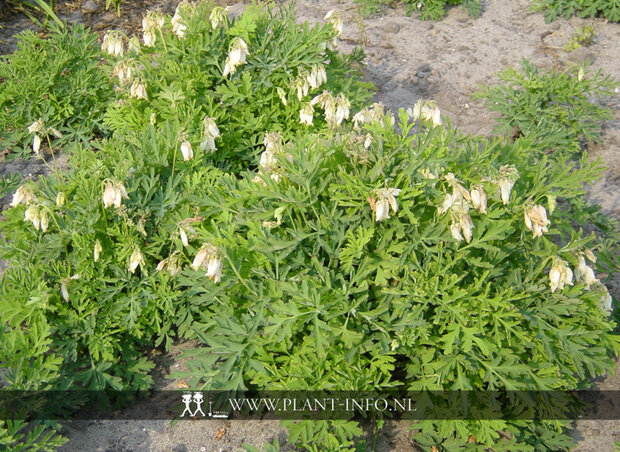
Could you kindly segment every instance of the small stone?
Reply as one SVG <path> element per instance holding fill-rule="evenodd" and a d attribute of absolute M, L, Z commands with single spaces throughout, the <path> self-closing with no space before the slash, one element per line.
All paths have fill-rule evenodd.
<path fill-rule="evenodd" d="M 461 7 L 456 7 L 458 8 L 454 8 L 454 12 L 453 16 L 454 20 L 455 20 L 460 23 L 464 23 L 469 21 L 471 20 L 471 16 L 466 12 L 466 10 Z"/>
<path fill-rule="evenodd" d="M 173 448 L 173 452 L 188 452 L 188 449 L 186 445 L 181 443 L 182 444 L 179 444 Z"/>
<path fill-rule="evenodd" d="M 471 50 L 470 48 L 464 45 L 459 45 L 461 46 L 458 46 L 456 50 L 460 52 L 462 52 L 466 51 Z"/>
<path fill-rule="evenodd" d="M 500 64 L 504 66 L 508 65 L 508 60 L 505 58 L 501 58 L 500 60 Z"/>
<path fill-rule="evenodd" d="M 386 33 L 398 33 L 399 29 L 400 31 L 400 26 L 394 22 L 389 22 L 383 27 L 383 31 Z"/>
<path fill-rule="evenodd" d="M 476 58 L 472 55 L 468 57 L 466 61 L 467 61 L 468 64 L 476 64 L 478 62 L 477 58 Z"/>
<path fill-rule="evenodd" d="M 99 8 L 99 6 L 95 0 L 87 0 L 82 3 L 81 9 L 83 13 L 92 13 L 96 12 Z"/>

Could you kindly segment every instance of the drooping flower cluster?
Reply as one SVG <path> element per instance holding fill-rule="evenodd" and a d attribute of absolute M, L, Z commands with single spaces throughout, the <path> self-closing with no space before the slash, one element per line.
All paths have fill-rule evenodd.
<path fill-rule="evenodd" d="M 217 283 L 221 280 L 222 272 L 222 263 L 219 250 L 211 244 L 209 243 L 203 245 L 196 255 L 190 267 L 196 271 L 200 269 L 206 270 L 206 276 L 216 283 Z"/>
<path fill-rule="evenodd" d="M 578 254 L 578 265 L 575 269 L 574 275 L 577 282 L 585 284 L 588 288 L 599 281 L 596 277 L 593 269 L 586 264 L 585 258 L 585 254 Z M 595 262 L 595 258 L 592 254 L 590 250 L 585 251 L 590 251 L 590 255 L 593 259 L 592 262 Z"/>
<path fill-rule="evenodd" d="M 536 205 L 525 209 L 524 218 L 525 223 L 527 228 L 531 230 L 534 238 L 543 236 L 543 232 L 548 232 L 547 226 L 551 223 L 547 218 L 546 209 L 541 205 Z"/>
<path fill-rule="evenodd" d="M 249 54 L 247 45 L 243 39 L 239 37 L 235 37 L 232 42 L 229 53 L 226 60 L 225 67 L 223 73 L 223 77 L 226 77 L 235 73 L 238 66 L 245 64 L 246 58 Z"/>
<path fill-rule="evenodd" d="M 407 114 L 411 117 L 413 121 L 421 120 L 426 121 L 432 122 L 434 126 L 438 126 L 442 125 L 441 113 L 435 102 L 430 100 L 426 101 L 421 99 L 416 102 L 413 109 L 408 109 Z"/>
<path fill-rule="evenodd" d="M 313 123 L 314 107 L 309 103 L 304 105 L 300 111 L 300 123 L 302 124 L 311 126 Z"/>
<path fill-rule="evenodd" d="M 163 271 L 168 272 L 172 276 L 178 275 L 182 269 L 182 256 L 179 251 L 175 251 L 168 257 L 159 262 L 156 268 L 157 271 Z"/>
<path fill-rule="evenodd" d="M 62 138 L 63 135 L 56 129 L 52 127 L 46 127 L 41 118 L 31 124 L 28 128 L 28 132 L 34 134 L 33 141 L 32 149 L 36 156 L 40 156 L 41 139 L 40 134 L 46 135 L 51 133 L 58 138 Z"/>
<path fill-rule="evenodd" d="M 314 105 L 319 104 L 324 111 L 326 122 L 332 128 L 334 128 L 341 124 L 344 119 L 348 119 L 349 113 L 350 103 L 342 93 L 335 98 L 333 96 L 329 91 L 323 91 L 322 94 L 315 96 L 309 105 L 315 106 Z"/>
<path fill-rule="evenodd" d="M 266 133 L 263 143 L 265 148 L 260 157 L 258 174 L 254 177 L 253 182 L 265 185 L 265 183 L 261 176 L 268 173 L 272 181 L 279 182 L 281 178 L 281 170 L 278 164 L 277 155 L 283 153 L 283 141 L 280 132 Z"/>
<path fill-rule="evenodd" d="M 146 15 L 142 21 L 143 39 L 144 45 L 150 47 L 154 46 L 156 39 L 156 35 L 158 31 L 161 31 L 164 25 L 165 21 L 164 15 L 158 11 L 148 11 Z"/>
<path fill-rule="evenodd" d="M 32 189 L 29 185 L 21 185 L 16 191 L 13 196 L 12 201 L 10 204 L 11 208 L 23 203 L 27 205 L 37 200 Z"/>
<path fill-rule="evenodd" d="M 386 116 L 384 105 L 380 103 L 374 103 L 369 107 L 362 110 L 355 114 L 352 119 L 354 123 L 354 129 L 359 130 L 362 124 L 367 124 L 379 121 L 383 121 Z M 391 125 L 394 125 L 394 117 L 390 114 L 386 114 L 389 115 Z"/>
<path fill-rule="evenodd" d="M 193 223 L 201 221 L 204 218 L 200 217 L 193 217 L 191 218 L 187 218 L 177 223 L 180 238 L 183 246 L 186 247 L 189 245 L 189 240 L 195 238 L 196 232 L 192 224 Z"/>
<path fill-rule="evenodd" d="M 132 67 L 127 64 L 123 62 L 119 62 L 114 68 L 112 74 L 113 76 L 117 76 L 119 81 L 121 85 L 128 85 L 132 81 L 133 71 Z"/>
<path fill-rule="evenodd" d="M 33 225 L 36 230 L 41 230 L 42 232 L 46 232 L 48 227 L 48 215 L 47 211 L 44 207 L 39 205 L 33 204 L 28 207 L 25 212 L 24 221 L 28 222 L 29 220 Z"/>
<path fill-rule="evenodd" d="M 390 209 L 394 212 L 398 212 L 398 205 L 396 198 L 400 193 L 402 189 L 389 188 L 373 189 L 372 195 L 367 198 L 368 203 L 375 214 L 375 221 L 378 222 L 390 218 Z"/>
<path fill-rule="evenodd" d="M 468 243 L 472 240 L 474 225 L 469 212 L 470 208 L 472 207 L 481 214 L 485 214 L 487 207 L 487 197 L 486 193 L 481 185 L 476 185 L 469 191 L 460 183 L 453 173 L 447 173 L 444 178 L 452 188 L 452 193 L 446 193 L 443 200 L 442 205 L 437 209 L 440 215 L 450 212 L 452 222 L 450 227 L 452 237 L 456 240 L 461 242 L 464 238 Z"/>
<path fill-rule="evenodd" d="M 148 97 L 146 89 L 146 83 L 139 80 L 135 80 L 131 86 L 130 89 L 130 96 L 134 98 L 148 100 Z"/>
<path fill-rule="evenodd" d="M 510 199 L 511 193 L 515 183 L 519 176 L 517 169 L 512 165 L 504 165 L 499 169 L 498 174 L 490 181 L 498 186 L 498 188 L 500 197 L 504 205 L 508 204 Z"/>
<path fill-rule="evenodd" d="M 227 18 L 226 11 L 227 8 L 219 7 L 214 7 L 211 12 L 209 19 L 211 22 L 212 28 L 215 29 L 222 23 L 226 23 L 225 22 Z"/>
<path fill-rule="evenodd" d="M 107 53 L 112 56 L 119 56 L 119 57 L 124 55 L 124 47 L 123 38 L 121 33 L 117 31 L 111 31 L 106 33 L 103 39 L 101 48 L 104 53 Z"/>
<path fill-rule="evenodd" d="M 184 0 L 179 3 L 171 20 L 172 28 L 172 32 L 180 39 L 184 38 L 186 33 L 187 27 L 184 20 L 183 15 L 188 16 L 191 12 L 192 5 L 186 1 Z"/>
<path fill-rule="evenodd" d="M 336 37 L 341 36 L 343 29 L 343 21 L 340 15 L 340 13 L 332 9 L 324 16 L 324 20 L 329 22 L 333 27 L 336 33 Z"/>
<path fill-rule="evenodd" d="M 219 129 L 216 124 L 214 118 L 204 116 L 206 117 L 203 120 L 203 140 L 200 145 L 201 150 L 209 152 L 216 150 L 215 142 L 215 138 L 220 137 L 220 133 Z"/>
<path fill-rule="evenodd" d="M 116 208 L 120 208 L 122 203 L 122 199 L 128 199 L 128 195 L 124 186 L 121 182 L 109 180 L 106 182 L 103 194 L 103 199 L 104 207 L 107 208 L 113 206 Z"/>
<path fill-rule="evenodd" d="M 549 272 L 550 289 L 552 293 L 557 290 L 561 290 L 567 285 L 573 285 L 573 273 L 567 263 L 563 260 L 558 258 L 554 258 L 553 263 Z"/>

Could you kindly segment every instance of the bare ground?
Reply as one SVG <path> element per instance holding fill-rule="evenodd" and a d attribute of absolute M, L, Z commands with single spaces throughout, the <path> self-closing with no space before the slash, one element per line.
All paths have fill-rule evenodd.
<path fill-rule="evenodd" d="M 489 135 L 494 127 L 494 116 L 479 102 L 471 98 L 478 85 L 491 85 L 499 82 L 495 74 L 509 66 L 517 66 L 523 56 L 543 69 L 560 68 L 573 63 L 590 63 L 593 69 L 600 69 L 620 81 L 620 26 L 601 19 L 562 19 L 550 24 L 545 23 L 541 14 L 529 12 L 529 0 L 494 0 L 485 2 L 485 12 L 475 21 L 460 7 L 451 8 L 446 18 L 439 22 L 426 22 L 407 16 L 404 7 L 387 8 L 381 16 L 362 20 L 352 0 L 301 0 L 297 2 L 298 21 L 319 22 L 330 9 L 339 9 L 345 19 L 345 29 L 340 41 L 341 50 L 348 51 L 360 44 L 366 45 L 367 54 L 365 72 L 367 79 L 375 83 L 378 90 L 376 98 L 392 109 L 412 106 L 418 98 L 432 98 L 454 125 L 469 133 Z M 60 450 L 64 452 L 85 451 L 153 451 L 162 452 L 237 451 L 244 442 L 259 446 L 277 436 L 283 444 L 287 435 L 277 421 L 210 421 L 183 421 L 173 426 L 167 421 L 119 421 L 75 422 L 66 426 L 66 433 L 71 440 Z M 601 205 L 605 213 L 620 220 L 620 95 L 608 101 L 615 110 L 614 118 L 605 124 L 602 144 L 589 145 L 590 157 L 602 159 L 608 169 L 602 179 L 589 188 L 590 199 Z M 178 0 L 140 0 L 124 3 L 121 19 L 103 9 L 104 0 L 76 0 L 59 5 L 59 12 L 69 20 L 83 22 L 97 30 L 121 28 L 129 32 L 136 31 L 143 11 L 157 6 L 167 12 L 173 12 Z M 578 421 L 574 435 L 577 441 L 576 452 L 602 452 L 614 450 L 614 441 L 620 441 L 620 421 Z M 377 443 L 377 451 L 416 451 L 410 440 L 407 422 L 388 423 Z M 11 36 L 17 31 L 31 26 L 25 18 L 8 14 L 0 10 L 0 25 L 0 54 L 14 50 L 15 41 Z M 595 25 L 596 40 L 592 46 L 567 53 L 561 49 L 579 26 Z M 187 344 L 178 344 L 170 354 L 160 360 L 159 370 L 164 373 L 184 364 L 175 358 Z M 28 164 L 12 163 L 7 166 L 0 163 L 0 172 L 40 173 L 40 169 Z M 598 382 L 600 389 L 620 390 L 620 372 Z M 620 280 L 615 274 L 609 288 L 615 299 L 620 299 Z M 176 388 L 175 382 L 159 378 L 158 388 Z M 242 12 L 245 4 L 228 2 L 234 15 Z"/>

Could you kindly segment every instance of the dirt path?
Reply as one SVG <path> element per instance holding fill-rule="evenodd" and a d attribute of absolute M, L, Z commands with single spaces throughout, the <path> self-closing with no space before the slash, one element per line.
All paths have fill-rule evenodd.
<path fill-rule="evenodd" d="M 297 5 L 299 21 L 320 22 L 328 10 L 336 8 L 343 13 L 345 26 L 340 45 L 342 50 L 349 51 L 356 45 L 365 44 L 367 49 L 365 74 L 378 88 L 377 99 L 392 109 L 412 106 L 418 98 L 433 98 L 452 124 L 470 133 L 490 134 L 494 124 L 492 115 L 472 95 L 478 84 L 492 85 L 498 81 L 495 74 L 509 66 L 517 66 L 523 56 L 544 69 L 562 67 L 573 62 L 590 62 L 593 69 L 600 69 L 620 81 L 620 25 L 607 23 L 603 20 L 563 19 L 550 24 L 545 23 L 541 14 L 529 12 L 529 0 L 495 0 L 485 2 L 485 12 L 475 21 L 460 6 L 450 9 L 446 18 L 439 22 L 425 22 L 406 16 L 404 7 L 388 9 L 379 17 L 361 20 L 356 7 L 350 0 L 298 0 Z M 263 422 L 226 421 L 182 422 L 173 427 L 164 421 L 104 421 L 75 423 L 65 431 L 71 440 L 61 451 L 71 451 L 237 451 L 245 441 L 258 446 L 277 435 L 284 444 L 285 436 L 277 421 Z M 606 213 L 620 220 L 620 96 L 609 101 L 615 109 L 615 118 L 606 124 L 602 144 L 590 147 L 590 156 L 602 158 L 608 169 L 603 179 L 589 188 L 590 198 L 602 206 Z M 174 11 L 177 0 L 132 1 L 131 10 L 118 19 L 111 13 L 103 11 L 103 1 L 76 1 L 65 4 L 63 11 L 71 20 L 84 22 L 100 30 L 120 26 L 127 30 L 134 30 L 145 7 L 159 6 L 166 12 Z M 620 421 L 579 421 L 575 435 L 578 442 L 575 451 L 605 452 L 614 450 L 614 441 L 620 441 Z M 378 444 L 378 451 L 415 451 L 408 439 L 406 423 L 389 424 Z M 592 46 L 569 53 L 560 50 L 579 26 L 595 24 L 596 41 Z M 11 49 L 10 34 L 24 24 L 15 21 L 0 31 L 0 54 Z M 620 389 L 620 371 L 614 375 L 599 383 L 602 389 Z M 620 286 L 617 275 L 610 288 L 615 299 L 620 300 Z M 241 13 L 244 4 L 231 4 L 232 13 Z M 171 367 L 180 365 L 174 360 L 178 346 L 168 358 Z"/>

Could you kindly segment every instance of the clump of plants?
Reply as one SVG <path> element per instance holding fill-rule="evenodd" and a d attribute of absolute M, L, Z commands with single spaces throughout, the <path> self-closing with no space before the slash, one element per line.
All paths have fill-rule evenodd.
<path fill-rule="evenodd" d="M 150 388 L 152 363 L 145 357 L 154 346 L 167 350 L 175 337 L 194 337 L 192 327 L 201 304 L 181 293 L 176 278 L 181 269 L 190 269 L 196 250 L 195 229 L 203 220 L 194 204 L 197 192 L 208 184 L 225 192 L 236 180 L 235 172 L 253 162 L 265 138 L 264 126 L 288 135 L 337 127 L 370 95 L 369 85 L 361 82 L 356 64 L 362 53 L 342 57 L 330 48 L 343 23 L 334 13 L 324 25 L 295 25 L 293 11 L 250 7 L 243 17 L 230 21 L 223 10 L 204 2 L 194 6 L 183 2 L 173 18 L 150 12 L 145 19 L 142 43 L 112 31 L 93 48 L 90 34 L 85 37 L 97 58 L 94 76 L 82 80 L 95 95 L 102 79 L 110 88 L 114 82 L 114 101 L 106 105 L 108 90 L 97 99 L 97 107 L 107 109 L 105 119 L 110 135 L 98 141 L 92 130 L 77 133 L 70 125 L 80 117 L 68 116 L 62 126 L 42 110 L 20 119 L 19 134 L 34 143 L 48 135 L 62 135 L 70 169 L 62 174 L 51 168 L 51 176 L 23 183 L 12 193 L 11 208 L 3 212 L 1 255 L 10 262 L 0 285 L 1 300 L 0 363 L 9 370 L 2 377 L 7 390 L 99 389 L 137 390 Z M 56 416 L 67 414 L 87 401 L 77 397 L 47 408 Z M 27 33 L 24 37 L 32 48 L 48 47 L 50 43 Z M 20 52 L 6 60 L 6 71 L 25 58 Z M 17 111 L 28 108 L 24 91 L 14 104 Z M 264 172 L 270 171 L 270 161 L 261 161 Z M 259 39 L 259 32 L 272 36 L 272 41 Z M 44 98 L 58 88 L 48 84 Z M 98 64 L 103 51 L 110 63 Z M 48 57 L 60 50 L 51 45 Z M 10 443 L 14 435 L 2 439 Z M 353 75 L 346 83 L 337 82 Z"/>
<path fill-rule="evenodd" d="M 505 84 L 489 87 L 484 87 L 476 94 L 480 98 L 484 98 L 488 109 L 501 113 L 499 133 L 511 133 L 515 136 L 522 135 L 553 143 L 553 149 L 561 148 L 574 153 L 580 152 L 582 141 L 599 141 L 602 122 L 612 117 L 611 109 L 599 106 L 600 100 L 612 95 L 617 84 L 610 76 L 604 76 L 600 70 L 590 76 L 586 76 L 587 67 L 573 66 L 561 71 L 544 72 L 535 67 L 532 63 L 524 59 L 521 63 L 521 71 L 511 67 L 497 75 Z"/>
<path fill-rule="evenodd" d="M 560 17 L 568 18 L 574 15 L 581 17 L 603 17 L 612 22 L 616 22 L 620 21 L 620 5 L 617 1 L 599 0 L 536 0 L 532 6 L 535 11 L 544 11 L 545 20 L 549 22 L 553 21 Z"/>
<path fill-rule="evenodd" d="M 406 0 L 409 12 L 419 12 L 420 16 L 423 20 L 440 20 L 445 16 L 446 8 L 450 5 L 462 5 L 473 18 L 479 17 L 482 12 L 482 3 L 478 0 Z"/>
<path fill-rule="evenodd" d="M 11 158 L 43 153 L 46 149 L 60 147 L 76 141 L 86 142 L 98 135 L 105 135 L 107 132 L 103 124 L 103 115 L 109 101 L 114 95 L 109 75 L 100 68 L 101 53 L 96 34 L 84 29 L 83 25 L 73 25 L 69 27 L 52 27 L 47 40 L 32 31 L 22 32 L 19 36 L 19 49 L 11 55 L 3 56 L 0 61 L 0 137 Z"/>
<path fill-rule="evenodd" d="M 106 138 L 68 142 L 69 170 L 19 185 L 1 224 L 0 257 L 11 261 L 0 282 L 0 361 L 7 390 L 85 389 L 138 391 L 152 386 L 148 355 L 154 346 L 166 351 L 177 337 L 197 339 L 203 346 L 187 353 L 189 372 L 175 374 L 195 389 L 348 390 L 571 390 L 587 386 L 588 379 L 611 371 L 618 344 L 611 316 L 612 300 L 602 281 L 604 246 L 572 226 L 576 209 L 587 219 L 583 187 L 601 172 L 597 162 L 572 162 L 572 155 L 540 126 L 514 140 L 468 137 L 444 124 L 438 106 L 425 100 L 395 116 L 378 104 L 367 104 L 370 93 L 356 66 L 362 53 L 342 57 L 330 48 L 343 23 L 333 11 L 317 26 L 296 25 L 292 11 L 250 6 L 242 17 L 229 21 L 222 7 L 182 2 L 173 17 L 148 12 L 140 41 L 112 31 L 101 42 L 107 61 L 97 67 L 106 80 L 114 80 L 115 92 L 105 111 Z M 416 440 L 422 447 L 441 449 L 502 447 L 506 450 L 556 450 L 569 444 L 565 421 L 460 420 L 418 422 Z M 287 422 L 289 442 L 307 450 L 353 450 L 363 431 L 354 420 Z M 573 142 L 586 130 L 582 114 L 602 115 L 600 108 L 582 105 L 567 129 Z M 81 395 L 44 407 L 56 416 L 68 414 L 88 401 Z M 590 86 L 585 75 L 565 81 L 577 95 Z M 42 117 L 34 119 L 30 136 L 56 127 Z M 18 441 L 19 428 L 0 437 L 8 445 Z M 118 393 L 109 402 L 123 405 Z"/>
<path fill-rule="evenodd" d="M 582 47 L 582 46 L 589 47 L 595 40 L 595 29 L 594 25 L 585 25 L 577 29 L 571 37 L 569 41 L 561 48 L 567 52 L 571 52 Z"/>

